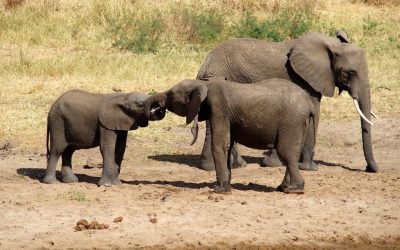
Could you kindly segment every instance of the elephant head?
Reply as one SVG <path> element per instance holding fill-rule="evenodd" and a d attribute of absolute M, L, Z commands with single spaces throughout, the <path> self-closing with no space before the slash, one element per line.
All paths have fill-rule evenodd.
<path fill-rule="evenodd" d="M 143 109 L 145 100 L 150 96 L 143 93 L 135 92 L 127 94 L 116 94 L 106 97 L 101 106 L 99 112 L 99 118 L 101 125 L 110 130 L 123 130 L 127 131 L 135 129 L 139 127 L 144 127 L 148 126 L 148 120 L 145 115 Z M 165 111 L 162 109 L 158 109 L 153 116 L 154 120 L 159 120 L 163 119 L 165 115 Z"/>
<path fill-rule="evenodd" d="M 316 91 L 325 96 L 332 97 L 334 93 L 335 86 L 339 88 L 339 94 L 344 90 L 350 94 L 360 115 L 361 119 L 362 135 L 364 154 L 368 165 L 366 170 L 370 172 L 377 172 L 378 168 L 373 157 L 371 139 L 371 103 L 367 61 L 365 53 L 361 48 L 353 44 L 348 43 L 348 39 L 344 32 L 338 32 L 337 38 L 331 37 L 317 33 L 308 33 L 298 40 L 291 49 L 288 55 L 290 64 L 294 71 L 302 78 Z"/>
<path fill-rule="evenodd" d="M 145 115 L 148 120 L 153 120 L 157 118 L 155 115 L 156 111 L 160 109 L 166 109 L 182 117 L 186 117 L 186 123 L 188 124 L 195 120 L 197 125 L 197 115 L 199 115 L 199 120 L 203 120 L 207 119 L 205 114 L 199 114 L 201 105 L 207 96 L 208 89 L 204 81 L 198 80 L 183 80 L 168 90 L 164 92 L 156 94 L 150 97 L 145 101 L 144 108 Z M 192 144 L 196 141 L 198 132 L 198 125 L 196 129 L 192 129 L 193 139 Z"/>

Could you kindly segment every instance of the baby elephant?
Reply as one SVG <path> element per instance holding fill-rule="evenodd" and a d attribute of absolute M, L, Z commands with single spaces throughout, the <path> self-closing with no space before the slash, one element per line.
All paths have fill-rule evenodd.
<path fill-rule="evenodd" d="M 278 190 L 288 193 L 304 193 L 304 181 L 297 166 L 304 143 L 314 143 L 315 133 L 307 133 L 308 129 L 314 127 L 314 107 L 307 95 L 301 88 L 286 80 L 280 79 L 273 79 L 262 81 L 256 84 L 246 85 L 225 81 L 224 79 L 210 78 L 209 81 L 195 80 L 184 80 L 165 92 L 154 95 L 146 100 L 144 109 L 148 119 L 152 119 L 151 113 L 155 108 L 163 107 L 180 116 L 186 116 L 186 122 L 190 124 L 198 114 L 199 121 L 210 120 L 211 127 L 212 149 L 213 158 L 216 166 L 217 184 L 214 188 L 214 192 L 229 192 L 231 188 L 231 170 L 229 166 L 233 141 L 254 149 L 271 149 L 276 148 L 279 155 L 287 165 L 285 176 Z M 192 134 L 197 135 L 196 131 Z"/>
<path fill-rule="evenodd" d="M 77 177 L 73 174 L 71 160 L 74 150 L 91 148 L 99 146 L 103 159 L 103 167 L 102 176 L 98 184 L 107 186 L 121 183 L 118 178 L 120 171 L 121 164 L 125 150 L 128 131 L 147 126 L 148 122 L 144 114 L 143 105 L 145 100 L 149 97 L 147 94 L 136 92 L 125 94 L 121 93 L 109 94 L 97 94 L 79 90 L 72 90 L 65 93 L 57 99 L 51 108 L 48 115 L 47 134 L 47 151 L 48 163 L 45 176 L 43 179 L 43 183 L 52 183 L 56 181 L 56 167 L 60 154 L 62 157 L 62 182 L 67 183 L 78 182 Z M 160 109 L 153 111 L 151 118 L 154 120 L 162 120 L 165 114 L 165 110 Z"/>

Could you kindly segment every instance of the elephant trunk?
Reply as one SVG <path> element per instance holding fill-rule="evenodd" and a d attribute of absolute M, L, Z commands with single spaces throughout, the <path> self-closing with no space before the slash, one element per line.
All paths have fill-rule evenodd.
<path fill-rule="evenodd" d="M 155 114 L 157 111 L 154 110 L 154 108 L 161 108 L 165 109 L 166 98 L 166 94 L 164 93 L 158 93 L 160 94 L 155 94 L 146 99 L 146 100 L 144 103 L 144 112 L 147 119 L 152 121 L 154 120 L 158 120 L 158 119 Z"/>
<path fill-rule="evenodd" d="M 365 115 L 365 119 L 361 117 L 361 121 L 362 137 L 364 156 L 367 163 L 366 172 L 371 172 L 375 173 L 378 171 L 378 167 L 374 159 L 372 148 L 371 129 L 371 123 L 366 120 L 371 120 L 371 105 L 370 92 L 369 87 L 360 92 L 362 93 L 359 97 L 359 101 L 361 112 Z"/>

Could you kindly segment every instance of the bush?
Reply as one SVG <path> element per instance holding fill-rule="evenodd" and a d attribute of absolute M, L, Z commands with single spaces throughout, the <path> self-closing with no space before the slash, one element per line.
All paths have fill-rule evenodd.
<path fill-rule="evenodd" d="M 124 1 L 121 5 L 109 6 L 104 2 L 95 2 L 92 12 L 92 19 L 95 24 L 104 27 L 103 39 L 111 40 L 111 47 L 123 50 L 127 50 L 138 53 L 156 52 L 160 44 L 160 40 L 165 28 L 163 16 L 159 13 L 154 11 L 150 12 L 139 13 L 130 2 Z"/>
<path fill-rule="evenodd" d="M 378 26 L 378 22 L 374 20 L 369 16 L 367 18 L 363 18 L 363 24 L 362 26 L 364 35 L 367 36 L 376 34 Z"/>
<path fill-rule="evenodd" d="M 299 37 L 313 28 L 314 23 L 318 20 L 318 16 L 309 8 L 298 9 L 294 7 L 290 7 L 281 9 L 276 17 L 262 21 L 258 21 L 256 17 L 251 13 L 246 13 L 245 17 L 239 21 L 238 25 L 234 26 L 234 34 L 239 37 L 249 37 L 259 39 L 265 39 L 277 42 L 289 38 L 293 39 Z"/>
<path fill-rule="evenodd" d="M 258 22 L 255 16 L 251 13 L 246 13 L 245 17 L 240 20 L 239 24 L 234 27 L 235 31 L 234 34 L 238 37 L 244 37 L 260 39 L 267 39 L 273 41 L 282 41 L 283 39 L 279 33 L 278 33 L 274 23 L 268 20 L 262 22 Z"/>
<path fill-rule="evenodd" d="M 224 29 L 224 18 L 222 14 L 218 10 L 214 9 L 210 9 L 206 10 L 201 13 L 196 12 L 194 9 L 185 9 L 182 16 L 183 24 L 186 28 L 186 40 L 192 43 L 209 43 L 219 39 Z"/>
<path fill-rule="evenodd" d="M 116 39 L 111 46 L 117 48 L 124 50 L 129 50 L 137 53 L 152 52 L 156 52 L 160 44 L 160 38 L 164 31 L 164 24 L 163 20 L 159 17 L 155 17 L 147 20 L 135 20 L 132 24 L 124 25 L 116 27 Z"/>

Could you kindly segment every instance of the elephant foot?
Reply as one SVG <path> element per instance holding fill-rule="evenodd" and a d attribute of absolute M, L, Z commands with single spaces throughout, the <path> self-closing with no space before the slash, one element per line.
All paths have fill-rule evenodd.
<path fill-rule="evenodd" d="M 206 170 L 207 171 L 211 171 L 215 170 L 215 166 L 213 161 L 210 161 L 202 160 L 200 164 L 200 169 Z"/>
<path fill-rule="evenodd" d="M 65 167 L 63 166 L 61 170 L 63 178 L 62 181 L 64 183 L 73 183 L 78 182 L 78 178 L 73 173 L 71 168 L 69 167 Z"/>
<path fill-rule="evenodd" d="M 116 178 L 105 177 L 101 177 L 101 178 L 98 183 L 98 186 L 104 186 L 109 187 L 113 185 L 121 185 L 122 183 L 119 179 L 115 177 Z"/>
<path fill-rule="evenodd" d="M 78 178 L 74 175 L 73 174 L 71 175 L 63 176 L 62 182 L 65 183 L 73 183 L 78 182 Z"/>
<path fill-rule="evenodd" d="M 231 169 L 239 168 L 243 168 L 247 166 L 247 162 L 245 161 L 241 158 L 240 160 L 236 161 L 231 163 Z"/>
<path fill-rule="evenodd" d="M 260 167 L 276 167 L 283 166 L 283 164 L 282 162 L 276 154 L 266 155 L 265 157 L 262 161 L 260 165 L 262 166 Z"/>
<path fill-rule="evenodd" d="M 287 184 L 282 184 L 277 187 L 277 191 L 286 193 L 287 194 L 304 194 L 304 182 L 300 184 L 293 184 L 285 185 Z"/>
<path fill-rule="evenodd" d="M 215 193 L 226 194 L 231 194 L 232 186 L 228 183 L 218 183 L 218 184 L 214 186 L 214 191 Z"/>
<path fill-rule="evenodd" d="M 298 165 L 300 170 L 315 171 L 319 170 L 318 169 L 318 166 L 313 160 L 311 164 L 302 163 L 298 163 L 300 164 Z"/>
<path fill-rule="evenodd" d="M 55 176 L 51 175 L 46 175 L 42 180 L 43 183 L 50 184 L 55 183 L 57 180 Z"/>

